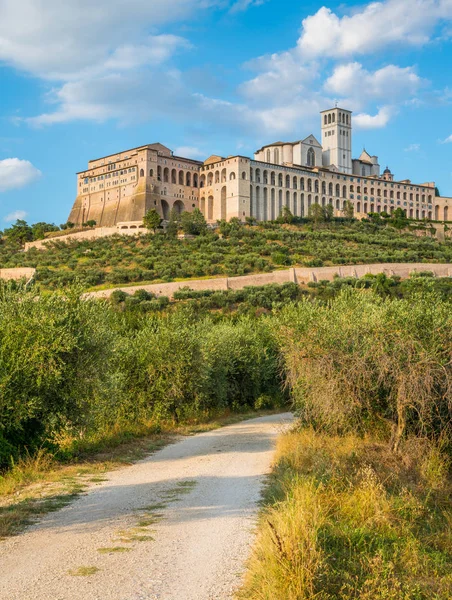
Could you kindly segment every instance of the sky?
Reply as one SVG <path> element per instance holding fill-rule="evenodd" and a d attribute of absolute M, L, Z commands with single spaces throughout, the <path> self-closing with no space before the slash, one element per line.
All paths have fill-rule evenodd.
<path fill-rule="evenodd" d="M 320 111 L 338 105 L 353 111 L 353 156 L 358 157 L 363 148 L 378 156 L 383 170 L 388 164 L 397 179 L 410 179 L 418 183 L 435 180 L 443 196 L 452 196 L 452 0 L 384 0 L 380 2 L 317 2 L 308 0 L 72 0 L 0 0 L 0 230 L 21 217 L 29 222 L 46 221 L 58 224 L 66 222 L 76 193 L 76 172 L 86 168 L 88 160 L 145 144 L 161 142 L 180 155 L 203 160 L 212 154 L 252 156 L 256 149 L 272 141 L 302 139 L 312 133 L 320 140 Z"/>

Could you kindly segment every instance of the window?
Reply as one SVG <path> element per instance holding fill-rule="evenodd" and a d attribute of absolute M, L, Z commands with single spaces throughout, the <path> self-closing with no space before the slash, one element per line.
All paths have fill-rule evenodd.
<path fill-rule="evenodd" d="M 309 148 L 308 152 L 307 153 L 307 165 L 310 167 L 314 167 L 315 165 L 315 152 L 313 148 Z"/>

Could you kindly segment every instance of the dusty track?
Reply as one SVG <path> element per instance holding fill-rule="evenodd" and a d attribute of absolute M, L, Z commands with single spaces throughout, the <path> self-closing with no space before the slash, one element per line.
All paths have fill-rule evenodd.
<path fill-rule="evenodd" d="M 106 481 L 95 486 L 69 506 L 46 517 L 23 534 L 0 544 L 0 600 L 229 600 L 239 583 L 245 560 L 248 555 L 263 478 L 270 468 L 275 438 L 292 417 L 289 413 L 250 420 L 215 431 L 185 438 L 136 464 L 111 473 Z M 77 576 L 70 573 L 81 567 L 98 568 L 94 574 Z M 103 548 L 128 548 L 124 551 L 98 552 Z"/>

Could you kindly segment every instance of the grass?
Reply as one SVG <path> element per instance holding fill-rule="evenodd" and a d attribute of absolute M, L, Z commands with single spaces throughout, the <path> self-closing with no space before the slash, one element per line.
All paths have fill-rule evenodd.
<path fill-rule="evenodd" d="M 89 576 L 93 575 L 99 571 L 100 569 L 94 566 L 81 566 L 76 569 L 69 571 L 68 574 L 72 576 Z"/>
<path fill-rule="evenodd" d="M 119 546 L 116 546 L 112 547 L 102 547 L 97 549 L 98 552 L 102 554 L 107 554 L 118 553 L 127 552 L 131 550 L 131 548 L 127 547 Z"/>
<path fill-rule="evenodd" d="M 249 563 L 244 586 L 237 596 L 241 599 L 269 600 L 445 600 L 452 597 L 452 507 L 449 499 L 452 489 L 447 459 L 433 446 L 424 440 L 407 440 L 399 456 L 390 452 L 385 441 L 354 436 L 338 437 L 305 430 L 287 434 L 280 439 L 275 467 L 266 491 L 257 541 Z"/>
<path fill-rule="evenodd" d="M 157 428 L 152 424 L 124 432 L 113 430 L 90 439 L 79 440 L 71 447 L 74 454 L 68 463 L 62 463 L 43 449 L 34 456 L 26 456 L 0 477 L 0 540 L 19 533 L 28 525 L 47 513 L 58 510 L 71 502 L 87 489 L 90 484 L 100 483 L 106 480 L 105 473 L 132 463 L 145 457 L 177 439 L 181 435 L 193 435 L 269 413 L 268 411 L 233 414 L 225 413 L 204 421 L 195 421 L 175 426 L 169 423 Z M 186 481 L 177 486 L 165 500 L 177 499 L 180 495 L 189 491 L 195 482 Z M 164 508 L 167 504 L 163 502 L 145 508 L 148 513 Z"/>

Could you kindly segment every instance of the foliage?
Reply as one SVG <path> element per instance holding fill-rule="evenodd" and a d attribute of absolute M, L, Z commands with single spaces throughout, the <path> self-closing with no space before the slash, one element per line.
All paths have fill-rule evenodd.
<path fill-rule="evenodd" d="M 181 226 L 184 232 L 184 233 L 192 235 L 200 235 L 206 233 L 207 229 L 207 224 L 203 214 L 197 207 L 192 212 L 184 211 L 181 216 Z"/>
<path fill-rule="evenodd" d="M 48 243 L 48 250 L 31 249 L 25 253 L 19 251 L 17 243 L 6 239 L 0 245 L 0 267 L 36 267 L 38 280 L 43 289 L 55 289 L 76 282 L 86 288 L 106 284 L 110 286 L 135 282 L 170 281 L 176 278 L 182 279 L 221 275 L 231 276 L 270 271 L 282 265 L 307 266 L 358 264 L 378 262 L 452 262 L 452 245 L 450 241 L 442 242 L 428 236 L 396 231 L 388 220 L 379 217 L 380 223 L 356 221 L 350 222 L 336 220 L 315 224 L 311 221 L 291 225 L 271 223 L 251 227 L 236 221 L 219 224 L 220 237 L 217 231 L 210 231 L 193 239 L 175 239 L 178 226 L 178 215 L 172 211 L 165 236 L 161 233 L 136 236 L 114 236 L 94 240 L 64 241 L 57 237 Z"/>
<path fill-rule="evenodd" d="M 354 217 L 354 207 L 353 203 L 348 200 L 344 203 L 343 211 L 342 209 L 342 211 L 345 219 L 352 221 Z"/>
<path fill-rule="evenodd" d="M 293 600 L 429 600 L 446 600 L 451 597 L 452 539 L 450 533 L 452 484 L 448 471 L 449 461 L 437 446 L 425 440 L 411 438 L 405 443 L 400 457 L 394 456 L 376 436 L 364 439 L 352 434 L 341 436 L 330 435 L 307 428 L 286 434 L 279 439 L 276 464 L 265 494 L 266 506 L 262 515 L 257 543 L 250 561 L 244 588 L 239 595 L 240 599 Z"/>
<path fill-rule="evenodd" d="M 304 301 L 283 310 L 279 324 L 278 333 L 293 396 L 303 421 L 330 431 L 365 430 L 367 425 L 379 419 L 391 428 L 392 448 L 397 451 L 406 432 L 434 437 L 450 435 L 449 418 L 452 376 L 450 328 L 452 324 L 449 303 L 443 301 L 434 293 L 424 288 L 406 300 L 382 299 L 376 292 L 359 290 L 345 290 L 332 302 L 325 305 Z"/>
<path fill-rule="evenodd" d="M 153 230 L 155 234 L 157 227 L 159 227 L 162 220 L 157 210 L 153 208 L 147 211 L 143 218 L 143 223 L 147 229 Z"/>

